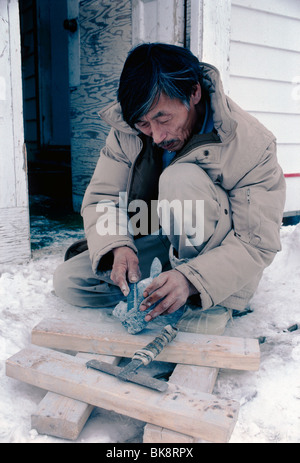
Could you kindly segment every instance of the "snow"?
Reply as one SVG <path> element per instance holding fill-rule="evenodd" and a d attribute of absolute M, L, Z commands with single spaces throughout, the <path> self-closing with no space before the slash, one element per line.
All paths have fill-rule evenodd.
<path fill-rule="evenodd" d="M 243 317 L 233 319 L 226 329 L 225 335 L 266 339 L 261 345 L 261 365 L 258 372 L 220 370 L 214 393 L 219 396 L 234 399 L 240 402 L 239 418 L 231 438 L 230 443 L 300 443 L 300 343 L 299 328 L 293 331 L 287 330 L 293 325 L 300 325 L 300 225 L 283 227 L 281 231 L 282 249 L 270 267 L 266 269 L 258 289 L 251 302 L 253 312 Z M 20 264 L 3 264 L 0 269 L 0 443 L 44 443 L 71 442 L 66 440 L 40 435 L 30 426 L 30 417 L 45 394 L 43 390 L 5 376 L 5 360 L 30 343 L 30 334 L 33 327 L 45 317 L 76 318 L 98 322 L 110 316 L 111 310 L 79 309 L 58 299 L 53 290 L 52 277 L 54 270 L 62 261 L 65 248 L 80 236 L 79 230 L 58 231 L 54 229 L 52 239 L 44 246 L 35 245 L 30 262 Z M 105 443 L 142 442 L 144 423 L 96 407 L 78 439 L 77 443 Z"/>

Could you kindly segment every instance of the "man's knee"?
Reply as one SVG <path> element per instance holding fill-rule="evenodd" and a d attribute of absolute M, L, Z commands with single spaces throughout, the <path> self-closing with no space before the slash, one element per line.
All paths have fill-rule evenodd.
<path fill-rule="evenodd" d="M 182 201 L 189 199 L 208 199 L 212 201 L 218 201 L 218 195 L 214 183 L 203 169 L 194 163 L 177 163 L 164 170 L 160 177 L 159 186 L 159 199 L 171 201 L 175 199 Z"/>
<path fill-rule="evenodd" d="M 101 278 L 94 275 L 88 255 L 88 250 L 63 263 L 55 270 L 53 278 L 54 289 L 57 296 L 72 305 L 84 308 L 104 308 L 113 306 L 123 298 L 121 291 L 117 286 L 113 285 L 109 277 L 104 272 Z"/>
<path fill-rule="evenodd" d="M 73 299 L 71 296 L 71 291 L 72 293 L 71 287 L 69 273 L 67 270 L 68 265 L 67 262 L 63 262 L 65 263 L 60 264 L 56 269 L 53 276 L 53 283 L 55 294 L 62 299 L 73 304 Z"/>
<path fill-rule="evenodd" d="M 96 284 L 99 281 L 91 278 L 84 264 L 84 252 L 82 254 L 74 257 L 60 264 L 55 271 L 53 277 L 53 284 L 56 295 L 67 302 L 73 305 L 83 307 L 88 306 L 86 299 L 86 295 L 88 287 Z"/>
<path fill-rule="evenodd" d="M 220 210 L 220 206 L 217 189 L 210 178 L 201 168 L 194 164 L 186 163 L 180 163 L 168 167 L 163 173 L 160 179 L 160 184 L 158 210 L 161 226 L 164 231 L 169 237 L 170 241 L 177 251 L 189 245 L 199 252 L 215 231 L 219 218 Z"/>

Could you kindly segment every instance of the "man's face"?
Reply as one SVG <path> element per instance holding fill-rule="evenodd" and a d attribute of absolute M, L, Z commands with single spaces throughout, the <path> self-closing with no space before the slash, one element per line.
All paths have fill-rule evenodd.
<path fill-rule="evenodd" d="M 152 138 L 155 144 L 164 149 L 171 151 L 179 151 L 184 146 L 195 130 L 199 123 L 197 105 L 200 101 L 201 97 L 201 91 L 199 83 L 193 93 L 190 99 L 190 106 L 189 110 L 179 99 L 172 99 L 162 93 L 159 98 L 152 106 L 149 112 L 140 119 L 135 126 L 139 131 Z"/>

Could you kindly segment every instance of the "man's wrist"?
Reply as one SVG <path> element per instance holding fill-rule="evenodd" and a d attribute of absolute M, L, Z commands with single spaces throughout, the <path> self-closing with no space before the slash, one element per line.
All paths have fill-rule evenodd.
<path fill-rule="evenodd" d="M 188 284 L 189 292 L 189 296 L 191 296 L 199 294 L 199 291 L 197 289 L 184 274 L 175 268 L 173 269 L 176 270 L 180 273 L 181 273 L 182 277 L 183 275 Z"/>

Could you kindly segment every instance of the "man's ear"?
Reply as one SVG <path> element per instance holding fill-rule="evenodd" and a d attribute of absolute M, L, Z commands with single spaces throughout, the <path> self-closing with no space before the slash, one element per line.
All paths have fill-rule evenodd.
<path fill-rule="evenodd" d="M 194 105 L 198 104 L 199 103 L 201 99 L 201 95 L 202 95 L 200 83 L 197 83 L 193 88 L 192 94 L 191 96 L 191 100 Z"/>

